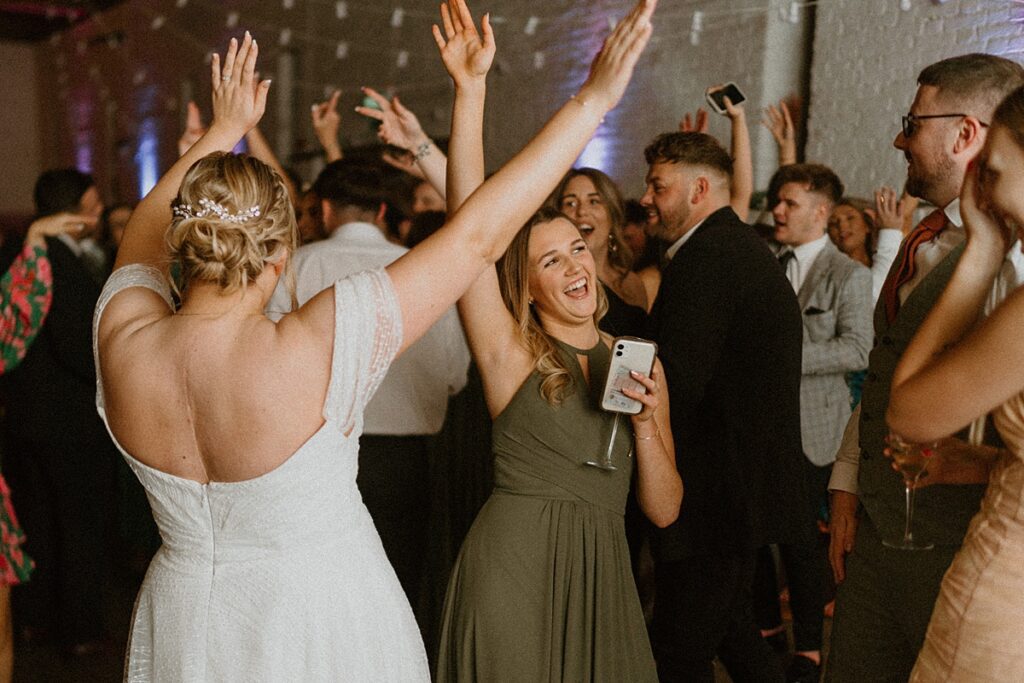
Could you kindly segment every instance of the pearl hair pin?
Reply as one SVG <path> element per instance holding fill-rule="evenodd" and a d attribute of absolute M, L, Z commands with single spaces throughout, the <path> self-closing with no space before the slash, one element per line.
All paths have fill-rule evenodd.
<path fill-rule="evenodd" d="M 172 208 L 173 215 L 183 218 L 204 218 L 212 215 L 223 221 L 239 224 L 254 218 L 258 218 L 261 214 L 259 206 L 255 205 L 243 211 L 232 213 L 224 206 L 207 198 L 203 198 L 198 201 L 201 208 L 196 212 L 190 204 L 175 204 Z"/>

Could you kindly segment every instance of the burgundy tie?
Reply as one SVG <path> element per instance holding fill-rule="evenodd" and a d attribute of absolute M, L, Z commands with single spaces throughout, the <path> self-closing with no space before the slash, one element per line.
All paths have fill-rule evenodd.
<path fill-rule="evenodd" d="M 899 257 L 899 265 L 897 269 L 891 270 L 883 286 L 881 295 L 885 304 L 887 321 L 891 324 L 897 315 L 900 304 L 898 291 L 901 286 L 912 279 L 916 271 L 915 257 L 917 249 L 922 243 L 932 240 L 944 230 L 948 223 L 946 215 L 942 209 L 937 209 L 928 215 L 913 229 L 904 242 Z"/>

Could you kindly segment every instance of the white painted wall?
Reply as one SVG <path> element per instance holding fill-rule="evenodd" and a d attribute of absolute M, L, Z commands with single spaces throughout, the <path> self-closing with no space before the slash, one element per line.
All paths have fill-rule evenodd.
<path fill-rule="evenodd" d="M 987 52 L 1018 60 L 1024 52 L 1024 4 L 1007 0 L 954 0 L 941 4 L 926 0 L 912 0 L 909 11 L 901 11 L 899 0 L 827 0 L 819 4 L 813 62 L 807 159 L 827 164 L 840 173 L 850 194 L 866 197 L 881 183 L 901 187 L 905 179 L 905 160 L 891 145 L 900 126 L 900 116 L 908 111 L 916 89 L 916 76 L 922 68 L 939 59 L 971 52 Z"/>

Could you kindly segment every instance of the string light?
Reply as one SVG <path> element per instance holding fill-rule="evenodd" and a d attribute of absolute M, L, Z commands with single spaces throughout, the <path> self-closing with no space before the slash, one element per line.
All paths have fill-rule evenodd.
<path fill-rule="evenodd" d="M 349 15 L 348 4 L 343 0 L 339 0 L 335 4 L 335 15 L 337 19 L 341 20 L 347 18 Z"/>
<path fill-rule="evenodd" d="M 232 29 L 238 26 L 239 18 L 239 13 L 236 11 L 232 11 L 227 14 L 225 24 L 226 28 Z"/>
<path fill-rule="evenodd" d="M 397 55 L 396 64 L 398 68 L 403 69 L 407 67 L 409 62 L 409 52 L 406 50 L 400 50 Z"/>
<path fill-rule="evenodd" d="M 530 16 L 528 19 L 524 28 L 524 33 L 531 36 L 535 34 L 539 23 L 539 18 L 535 16 Z"/>
<path fill-rule="evenodd" d="M 281 29 L 278 42 L 280 46 L 285 47 L 289 45 L 291 41 L 292 35 L 292 30 L 287 27 Z"/>
<path fill-rule="evenodd" d="M 405 13 L 402 7 L 396 7 L 393 12 L 391 16 L 390 24 L 392 28 L 399 28 L 403 25 Z"/>
<path fill-rule="evenodd" d="M 344 41 L 339 41 L 336 46 L 335 52 L 335 56 L 337 60 L 342 60 L 346 59 L 349 53 L 349 44 Z"/>
<path fill-rule="evenodd" d="M 535 70 L 541 70 L 545 66 L 546 60 L 545 53 L 542 51 L 535 51 L 533 57 L 533 64 Z"/>
<path fill-rule="evenodd" d="M 695 11 L 693 15 L 690 34 L 690 43 L 694 46 L 699 45 L 700 41 L 700 37 L 704 26 L 704 12 L 700 11 Z"/>
<path fill-rule="evenodd" d="M 156 15 L 152 20 L 151 25 L 152 30 L 158 30 L 163 27 L 167 19 L 162 15 Z"/>
<path fill-rule="evenodd" d="M 906 12 L 912 10 L 912 4 L 911 0 L 900 0 L 899 6 L 902 11 Z"/>

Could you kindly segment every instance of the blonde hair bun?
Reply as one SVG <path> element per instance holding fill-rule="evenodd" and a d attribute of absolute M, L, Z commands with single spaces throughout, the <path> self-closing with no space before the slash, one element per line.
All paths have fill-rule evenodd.
<path fill-rule="evenodd" d="M 197 161 L 187 172 L 174 202 L 174 216 L 166 237 L 172 261 L 179 266 L 181 280 L 185 286 L 194 281 L 215 282 L 226 293 L 244 288 L 262 273 L 267 263 L 276 260 L 285 249 L 292 253 L 297 245 L 297 231 L 294 211 L 286 189 L 280 178 L 269 166 L 251 156 L 228 153 L 213 153 Z"/>

